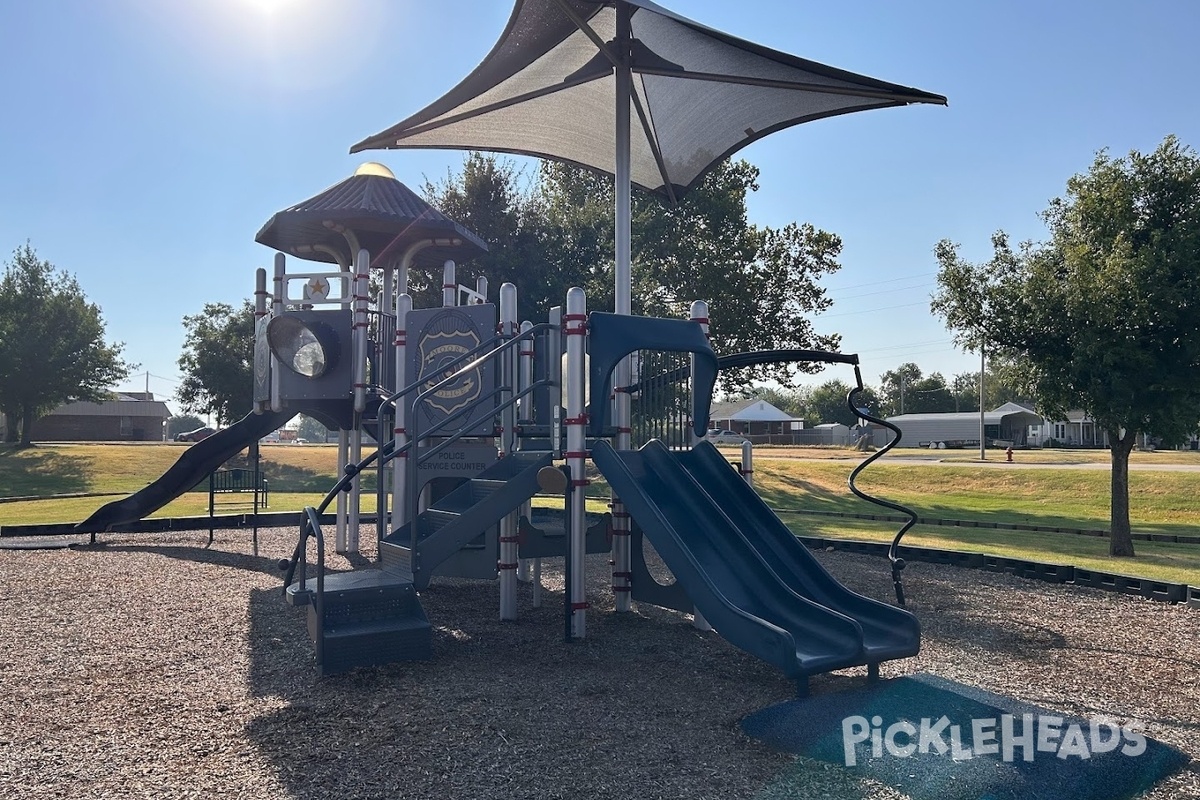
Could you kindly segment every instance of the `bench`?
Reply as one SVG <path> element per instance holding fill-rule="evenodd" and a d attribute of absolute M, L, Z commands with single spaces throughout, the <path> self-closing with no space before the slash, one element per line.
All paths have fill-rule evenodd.
<path fill-rule="evenodd" d="M 249 469 L 236 468 L 225 470 L 217 470 L 209 475 L 209 489 L 211 494 L 258 492 L 261 497 L 261 505 L 268 506 L 268 480 L 260 474 L 257 488 L 254 479 L 255 475 L 254 471 Z"/>
<path fill-rule="evenodd" d="M 209 503 L 209 546 L 213 544 L 215 523 L 215 499 L 217 494 L 244 493 L 254 493 L 254 551 L 257 556 L 258 509 L 268 505 L 268 483 L 266 478 L 260 474 L 256 485 L 255 470 L 240 468 L 217 470 L 210 473 L 208 481 Z"/>

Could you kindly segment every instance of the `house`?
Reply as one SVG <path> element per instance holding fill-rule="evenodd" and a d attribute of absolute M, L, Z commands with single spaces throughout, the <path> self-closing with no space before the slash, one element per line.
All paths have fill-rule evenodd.
<path fill-rule="evenodd" d="M 59 407 L 35 422 L 32 427 L 31 438 L 36 441 L 163 441 L 165 437 L 165 424 L 171 414 L 165 403 L 154 399 L 152 394 L 143 392 L 123 392 L 104 402 L 98 403 L 83 401 L 72 402 Z"/>
<path fill-rule="evenodd" d="M 1068 412 L 1066 420 L 1056 421 L 1045 419 L 1038 425 L 1031 426 L 1029 444 L 1039 446 L 1053 445 L 1073 447 L 1108 447 L 1107 432 L 1083 411 L 1073 410 Z"/>
<path fill-rule="evenodd" d="M 900 447 L 926 447 L 943 444 L 949 447 L 978 447 L 980 436 L 980 413 L 975 411 L 958 413 L 931 413 L 909 414 L 889 417 L 887 421 L 899 427 L 902 435 Z M 983 414 L 984 431 L 988 444 L 1003 442 L 1019 447 L 1027 445 L 1030 426 L 1043 424 L 1042 417 L 1029 408 L 1016 403 L 1007 403 Z M 890 441 L 891 432 L 883 430 L 884 441 L 876 441 L 877 446 Z"/>
<path fill-rule="evenodd" d="M 710 409 L 708 428 L 728 430 L 748 436 L 789 435 L 794 431 L 803 430 L 803 420 L 797 419 L 764 400 L 754 398 L 742 401 L 714 403 Z"/>

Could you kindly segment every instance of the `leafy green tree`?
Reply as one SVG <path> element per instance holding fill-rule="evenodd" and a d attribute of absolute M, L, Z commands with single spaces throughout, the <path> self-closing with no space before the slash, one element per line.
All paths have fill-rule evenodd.
<path fill-rule="evenodd" d="M 896 369 L 884 372 L 880 377 L 879 398 L 879 415 L 885 417 L 894 416 L 903 413 L 913 413 L 914 409 L 909 402 L 910 398 L 909 388 L 923 377 L 922 371 L 915 363 L 907 362 L 900 365 Z"/>
<path fill-rule="evenodd" d="M 1012 247 L 1003 231 L 993 235 L 993 258 L 978 266 L 962 260 L 955 244 L 943 240 L 936 247 L 939 288 L 931 305 L 963 345 L 976 346 L 984 339 L 989 350 L 1025 361 L 1024 383 L 1046 416 L 1064 418 L 1068 410 L 1083 409 L 1108 433 L 1112 462 L 1110 555 L 1133 556 L 1130 532 L 1128 457 L 1139 435 L 1146 433 L 1175 443 L 1196 429 L 1200 396 L 1200 328 L 1194 320 L 1200 297 L 1200 160 L 1194 151 L 1169 136 L 1152 154 L 1133 152 L 1119 160 L 1099 152 L 1088 172 L 1069 179 L 1065 198 L 1054 199 L 1042 216 L 1050 232 L 1049 242 Z"/>
<path fill-rule="evenodd" d="M 307 415 L 300 415 L 297 432 L 298 437 L 304 439 L 309 442 L 316 442 L 323 443 L 327 441 L 328 430 L 325 425 L 321 423 L 317 420 Z"/>
<path fill-rule="evenodd" d="M 836 349 L 841 337 L 816 333 L 810 317 L 831 305 L 818 279 L 839 269 L 840 240 L 833 234 L 795 223 L 776 229 L 752 225 L 747 219 L 746 199 L 757 187 L 758 169 L 743 161 L 722 164 L 676 206 L 667 207 L 654 197 L 637 192 L 634 197 L 632 242 L 633 310 L 635 314 L 686 317 L 693 299 L 708 299 L 713 345 L 721 353 L 789 348 Z M 493 286 L 506 279 L 518 285 L 521 316 L 533 320 L 544 318 L 547 307 L 562 304 L 567 289 L 575 284 L 586 289 L 591 310 L 613 308 L 613 207 L 611 179 L 565 165 L 545 162 L 528 189 L 520 185 L 521 174 L 485 155 L 470 154 L 461 174 L 424 190 L 430 202 L 489 241 L 491 253 L 475 262 Z M 784 383 L 798 371 L 819 371 L 817 366 L 803 365 L 759 369 L 724 378 L 727 388 L 748 385 L 753 377 L 774 378 Z"/>
<path fill-rule="evenodd" d="M 183 324 L 187 334 L 183 352 L 177 362 L 183 377 L 176 394 L 186 411 L 213 415 L 221 425 L 231 424 L 251 411 L 253 404 L 253 363 L 254 329 L 253 305 L 248 301 L 244 301 L 239 309 L 224 303 L 206 303 L 201 313 L 183 317 Z"/>
<path fill-rule="evenodd" d="M 449 176 L 436 185 L 426 181 L 422 192 L 432 205 L 479 236 L 489 244 L 489 253 L 469 261 L 466 269 L 487 277 L 493 302 L 501 283 L 511 282 L 518 288 L 518 318 L 543 321 L 550 307 L 562 304 L 570 284 L 563 281 L 567 273 L 548 260 L 544 244 L 546 220 L 539 198 L 521 171 L 508 161 L 500 161 L 494 155 L 472 152 L 466 156 L 461 173 Z M 417 306 L 441 305 L 442 274 L 423 274 L 419 269 L 410 272 L 410 291 Z"/>
<path fill-rule="evenodd" d="M 106 401 L 112 394 L 109 387 L 126 378 L 134 366 L 121 359 L 123 343 L 105 343 L 105 326 L 99 306 L 89 302 L 74 276 L 54 268 L 48 261 L 40 259 L 29 243 L 15 250 L 0 282 L 0 410 L 7 416 L 6 439 L 29 445 L 34 421 L 68 400 Z"/>
<path fill-rule="evenodd" d="M 196 416 L 189 414 L 183 414 L 170 417 L 167 422 L 167 435 L 169 440 L 174 440 L 175 435 L 195 430 L 205 425 L 204 420 Z"/>
<path fill-rule="evenodd" d="M 817 423 L 839 423 L 852 427 L 858 424 L 860 418 L 848 408 L 847 399 L 851 386 L 841 379 L 833 379 L 814 387 L 809 398 L 810 403 L 809 408 Z M 862 402 L 862 396 L 857 399 Z"/>
<path fill-rule="evenodd" d="M 633 313 L 686 319 L 692 300 L 705 299 L 709 303 L 710 337 L 718 354 L 790 348 L 836 350 L 841 336 L 817 334 L 810 318 L 831 305 L 818 280 L 839 270 L 840 238 L 809 225 L 792 223 L 778 229 L 755 226 L 748 221 L 746 206 L 748 195 L 757 189 L 758 169 L 741 160 L 722 163 L 676 206 L 665 206 L 655 197 L 641 193 L 634 195 L 632 241 Z M 563 165 L 548 165 L 543 171 L 544 206 L 551 220 L 548 242 L 557 243 L 563 262 L 574 266 L 578 284 L 588 289 L 590 309 L 613 308 L 613 233 L 611 181 Z M 721 376 L 727 388 L 749 383 L 752 378 L 776 380 L 786 384 L 798 373 L 820 371 L 817 365 L 782 365 Z"/>

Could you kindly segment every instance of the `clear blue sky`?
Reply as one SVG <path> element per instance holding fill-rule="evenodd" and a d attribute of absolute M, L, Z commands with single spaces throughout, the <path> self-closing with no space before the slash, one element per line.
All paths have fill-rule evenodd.
<path fill-rule="evenodd" d="M 461 153 L 394 151 L 348 156 L 349 145 L 408 116 L 458 83 L 490 50 L 512 10 L 507 0 L 81 0 L 0 3 L 0 75 L 0 247 L 4 260 L 28 239 L 42 257 L 76 275 L 88 296 L 102 307 L 110 339 L 122 341 L 159 396 L 173 393 L 183 335 L 181 318 L 214 301 L 236 303 L 252 294 L 254 268 L 269 265 L 273 253 L 252 238 L 272 214 L 343 179 L 363 160 L 382 160 L 412 189 L 461 165 Z M 977 356 L 958 352 L 927 306 L 936 268 L 931 250 L 941 237 L 958 241 L 969 259 L 987 258 L 990 233 L 1002 227 L 1018 240 L 1045 237 L 1038 214 L 1103 147 L 1116 155 L 1153 149 L 1168 133 L 1200 147 L 1195 50 L 1200 7 L 1194 0 L 1004 2 L 860 0 L 852 4 L 802 0 L 669 0 L 664 6 L 702 23 L 796 55 L 948 96 L 950 107 L 921 106 L 853 114 L 787 129 L 740 152 L 761 169 L 761 190 L 751 199 L 751 219 L 772 226 L 804 220 L 843 237 L 842 271 L 825 281 L 836 306 L 816 321 L 819 331 L 843 333 L 844 351 L 861 353 L 868 383 L 905 360 L 947 375 L 977 369 Z M 140 375 L 124 386 L 142 388 Z"/>

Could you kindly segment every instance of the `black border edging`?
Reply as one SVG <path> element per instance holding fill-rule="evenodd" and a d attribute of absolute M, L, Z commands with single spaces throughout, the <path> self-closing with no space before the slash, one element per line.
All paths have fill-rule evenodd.
<path fill-rule="evenodd" d="M 1014 523 L 991 522 L 983 520 L 961 520 L 918 517 L 917 524 L 933 526 L 992 529 L 1069 534 L 1096 537 L 1108 537 L 1109 531 L 1102 529 L 1084 529 Z M 894 515 L 803 509 L 791 509 L 771 508 L 775 514 L 798 514 L 850 519 L 860 519 L 893 523 L 907 523 L 910 518 Z M 1200 545 L 1200 536 L 1186 536 L 1167 534 L 1130 533 L 1133 540 L 1194 545 Z"/>
<path fill-rule="evenodd" d="M 260 513 L 256 516 L 253 512 L 226 515 L 161 518 L 150 518 L 131 523 L 112 526 L 111 530 L 95 532 L 97 536 L 108 534 L 208 530 L 211 524 L 215 529 L 241 529 L 257 527 L 264 528 L 301 525 L 304 515 L 304 511 Z M 41 524 L 0 526 L 0 539 L 9 538 L 44 536 L 89 535 L 91 531 L 79 531 L 75 523 L 49 523 Z M 377 520 L 374 514 L 364 514 L 359 517 L 361 523 L 373 523 Z M 325 514 L 319 519 L 323 523 L 333 523 L 336 519 L 336 514 Z"/>
<path fill-rule="evenodd" d="M 1108 573 L 1067 565 L 1059 565 L 983 554 L 906 545 L 899 546 L 899 555 L 907 560 L 955 566 L 1008 574 L 1023 578 L 1061 584 L 1069 584 L 1142 597 L 1153 601 L 1185 604 L 1190 607 L 1200 609 L 1200 587 Z M 882 556 L 888 554 L 888 543 L 844 539 L 796 536 L 800 541 L 813 550 L 836 550 L 864 555 Z"/>

